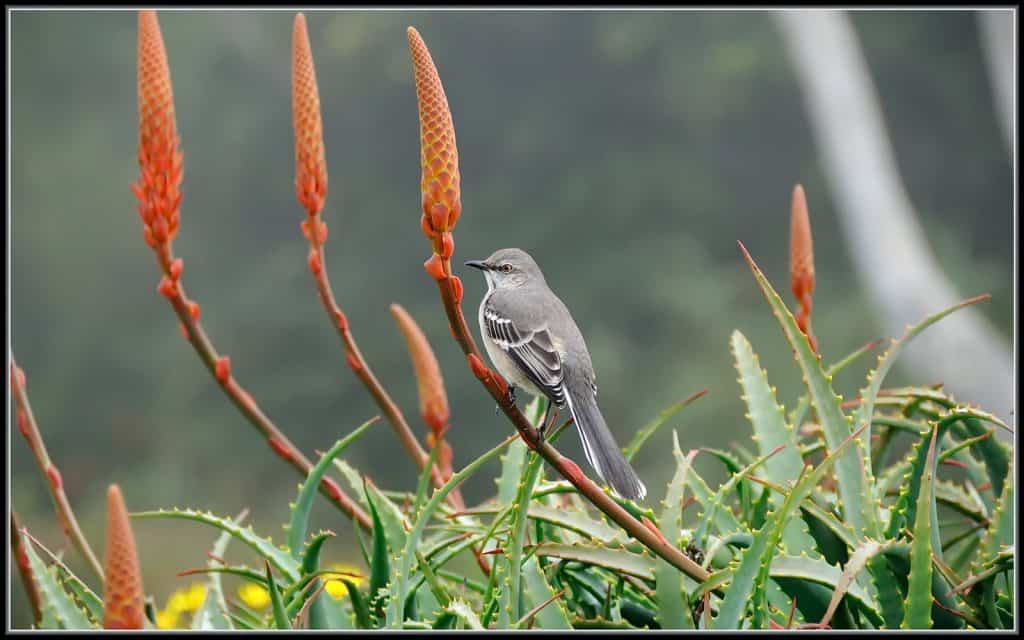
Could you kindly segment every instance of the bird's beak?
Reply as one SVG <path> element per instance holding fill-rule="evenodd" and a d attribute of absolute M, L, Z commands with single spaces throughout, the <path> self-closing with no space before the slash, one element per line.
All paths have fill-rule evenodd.
<path fill-rule="evenodd" d="M 484 271 L 488 269 L 489 265 L 485 261 L 479 260 L 470 260 L 465 262 L 465 266 L 473 267 L 480 270 Z"/>

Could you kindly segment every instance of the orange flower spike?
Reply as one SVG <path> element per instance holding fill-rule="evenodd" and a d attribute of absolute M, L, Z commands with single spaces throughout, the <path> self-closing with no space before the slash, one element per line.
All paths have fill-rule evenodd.
<path fill-rule="evenodd" d="M 155 11 L 140 11 L 138 15 L 138 75 L 139 143 L 138 158 L 140 166 L 140 180 L 132 189 L 140 201 L 139 211 L 144 223 L 144 232 L 148 242 L 152 239 L 156 245 L 174 239 L 177 232 L 181 194 L 180 189 L 183 167 L 183 157 L 179 150 L 180 143 L 176 127 L 173 94 L 167 57 Z"/>
<path fill-rule="evenodd" d="M 428 226 L 436 235 L 453 230 L 461 211 L 459 167 L 454 126 L 447 100 L 436 68 L 427 47 L 418 32 L 409 26 L 407 34 L 413 64 L 420 121 L 422 177 L 421 183 L 423 211 L 425 215 L 424 227 Z"/>
<path fill-rule="evenodd" d="M 108 488 L 107 499 L 108 523 L 107 521 L 104 591 L 103 590 L 104 609 L 103 626 L 107 629 L 142 629 L 144 625 L 144 612 L 143 591 L 138 557 L 135 544 L 123 498 L 118 485 L 114 484 Z"/>
<path fill-rule="evenodd" d="M 390 308 L 406 341 L 412 362 L 419 392 L 420 413 L 438 441 L 447 428 L 450 412 L 440 367 L 426 337 L 411 316 L 399 304 L 392 304 Z"/>
<path fill-rule="evenodd" d="M 322 209 L 327 193 L 327 175 L 320 104 L 312 54 L 304 15 L 298 12 L 294 21 L 292 45 L 292 103 L 296 164 L 296 197 L 311 216 L 318 214 Z M 325 239 L 323 233 L 319 243 Z"/>
<path fill-rule="evenodd" d="M 812 347 L 816 348 L 816 342 L 810 333 L 809 324 L 813 301 L 813 295 L 815 280 L 812 237 L 806 200 L 802 186 L 798 184 L 793 189 L 791 209 L 790 260 L 791 290 L 801 306 L 796 318 L 799 327 L 811 340 Z"/>

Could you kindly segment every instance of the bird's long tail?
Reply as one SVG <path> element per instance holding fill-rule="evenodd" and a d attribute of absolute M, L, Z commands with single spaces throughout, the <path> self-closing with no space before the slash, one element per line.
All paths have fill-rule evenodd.
<path fill-rule="evenodd" d="M 568 375 L 566 399 L 571 413 L 580 434 L 585 454 L 589 463 L 601 478 L 620 496 L 627 499 L 636 500 L 642 499 L 646 494 L 645 486 L 622 453 L 598 407 L 595 393 L 587 381 Z"/>

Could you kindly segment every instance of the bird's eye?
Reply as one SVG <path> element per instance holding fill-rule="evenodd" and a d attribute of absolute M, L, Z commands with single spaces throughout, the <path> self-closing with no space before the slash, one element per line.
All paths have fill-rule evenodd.
<path fill-rule="evenodd" d="M 501 265 L 500 269 L 501 271 L 502 272 L 507 274 L 512 272 L 513 268 L 511 264 L 506 263 L 506 264 Z"/>

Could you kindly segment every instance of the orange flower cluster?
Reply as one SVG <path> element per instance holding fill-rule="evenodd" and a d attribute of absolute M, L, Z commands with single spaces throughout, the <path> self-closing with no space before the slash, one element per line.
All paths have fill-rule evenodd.
<path fill-rule="evenodd" d="M 105 629 L 142 629 L 144 625 L 144 607 L 141 575 L 135 543 L 122 495 L 117 484 L 109 486 L 107 497 L 108 514 L 103 598 L 104 604 L 104 613 L 103 624 Z"/>
<path fill-rule="evenodd" d="M 418 387 L 421 415 L 436 437 L 441 437 L 447 429 L 450 412 L 440 367 L 425 335 L 410 315 L 399 304 L 392 304 L 390 308 L 406 341 L 413 365 Z"/>
<path fill-rule="evenodd" d="M 180 141 L 176 129 L 173 96 L 168 63 L 160 28 L 154 11 L 140 11 L 138 37 L 138 103 L 140 123 L 138 158 L 141 171 L 139 182 L 131 186 L 139 201 L 138 210 L 144 226 L 144 240 L 153 249 L 172 241 L 178 231 L 181 196 L 180 188 L 183 171 L 183 156 L 179 150 Z"/>
<path fill-rule="evenodd" d="M 791 207 L 790 268 L 791 289 L 801 307 L 795 319 L 798 326 L 807 336 L 812 349 L 818 351 L 817 341 L 811 330 L 810 321 L 815 283 L 815 279 L 812 238 L 807 204 L 803 188 L 798 184 L 793 188 Z"/>
<path fill-rule="evenodd" d="M 327 175 L 320 104 L 313 59 L 304 15 L 300 12 L 294 19 L 292 46 L 292 103 L 296 166 L 296 197 L 311 217 L 322 211 L 327 192 Z M 326 239 L 326 233 L 320 233 L 322 224 L 312 226 L 305 224 L 302 229 L 308 238 L 314 231 L 318 235 L 309 239 L 318 245 Z"/>
<path fill-rule="evenodd" d="M 413 63 L 420 122 L 422 176 L 421 182 L 423 215 L 421 219 L 422 230 L 432 242 L 435 254 L 446 260 L 452 256 L 454 243 L 451 233 L 461 213 L 459 168 L 454 126 L 446 97 L 436 68 L 427 47 L 418 32 L 409 26 L 407 36 Z"/>
<path fill-rule="evenodd" d="M 449 427 L 450 410 L 440 367 L 426 337 L 411 316 L 399 304 L 392 304 L 390 308 L 406 341 L 412 361 L 418 388 L 420 414 L 430 430 L 426 438 L 429 448 L 440 447 L 438 454 L 438 466 L 445 480 L 451 477 L 453 456 L 451 447 L 443 438 Z"/>

